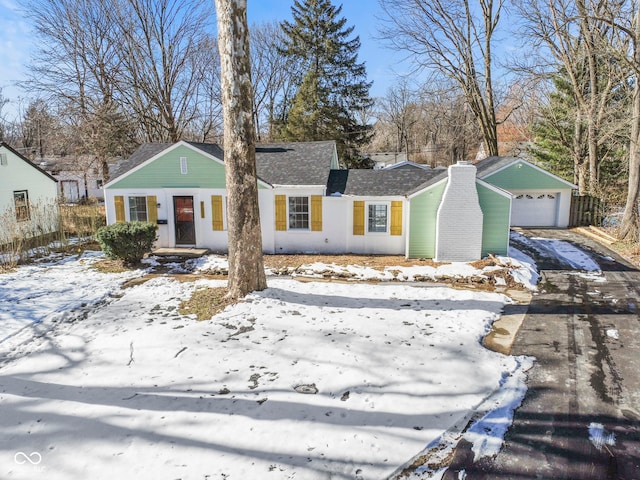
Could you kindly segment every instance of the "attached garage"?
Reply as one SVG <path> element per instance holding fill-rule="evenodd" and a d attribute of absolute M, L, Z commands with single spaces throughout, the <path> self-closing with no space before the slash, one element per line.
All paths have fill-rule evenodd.
<path fill-rule="evenodd" d="M 511 226 L 534 227 L 555 227 L 564 228 L 568 227 L 572 191 L 576 186 L 520 158 L 508 157 L 490 157 L 476 164 L 478 171 L 478 176 L 488 183 L 507 191 L 513 195 L 511 211 Z"/>

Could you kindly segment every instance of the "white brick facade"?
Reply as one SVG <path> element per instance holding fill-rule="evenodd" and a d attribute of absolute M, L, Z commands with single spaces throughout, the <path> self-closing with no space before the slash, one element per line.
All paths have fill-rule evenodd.
<path fill-rule="evenodd" d="M 476 186 L 476 167 L 465 162 L 460 162 L 449 167 L 448 180 L 437 215 L 436 244 L 436 261 L 455 262 L 465 262 L 481 259 L 483 226 L 483 215 L 479 202 Z"/>

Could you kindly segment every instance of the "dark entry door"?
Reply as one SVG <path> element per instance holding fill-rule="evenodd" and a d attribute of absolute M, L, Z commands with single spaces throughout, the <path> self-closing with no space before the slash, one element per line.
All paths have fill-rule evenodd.
<path fill-rule="evenodd" d="M 176 245 L 195 245 L 196 241 L 194 215 L 194 202 L 192 196 L 173 196 L 175 225 Z"/>

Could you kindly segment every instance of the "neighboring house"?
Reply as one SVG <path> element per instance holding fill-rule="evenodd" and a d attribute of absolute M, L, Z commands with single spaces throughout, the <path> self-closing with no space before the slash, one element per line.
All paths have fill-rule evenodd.
<path fill-rule="evenodd" d="M 79 157 L 49 158 L 40 160 L 39 166 L 48 173 L 58 180 L 58 194 L 64 201 L 74 203 L 87 198 L 92 198 L 103 201 L 104 183 L 102 174 L 95 157 L 81 156 Z M 112 169 L 115 166 L 110 165 Z"/>
<path fill-rule="evenodd" d="M 547 172 L 530 180 L 520 178 L 519 172 L 530 176 L 530 168 L 537 174 L 539 169 L 517 159 L 487 159 L 476 166 L 462 162 L 447 169 L 434 169 L 407 161 L 379 170 L 339 170 L 335 141 L 259 145 L 255 148 L 263 248 L 266 253 L 347 253 L 404 255 L 413 258 L 433 258 L 444 261 L 465 261 L 477 259 L 490 253 L 506 254 L 508 250 L 512 194 L 507 191 L 512 183 L 517 188 L 524 184 L 528 193 L 543 191 L 551 197 L 552 184 L 558 193 L 567 186 Z M 227 251 L 225 169 L 222 149 L 217 145 L 181 141 L 174 144 L 145 144 L 112 172 L 112 179 L 105 187 L 105 201 L 108 223 L 136 220 L 147 220 L 159 224 L 157 247 L 203 247 L 222 252 Z M 560 211 L 553 221 L 564 219 L 564 213 Z"/>
<path fill-rule="evenodd" d="M 0 219 L 2 223 L 0 240 L 6 240 L 18 232 L 31 236 L 54 232 L 57 228 L 57 180 L 13 149 L 4 142 L 0 142 Z"/>
<path fill-rule="evenodd" d="M 408 161 L 407 152 L 375 152 L 365 154 L 364 156 L 370 159 L 374 164 L 374 169 L 380 169 L 396 164 Z"/>

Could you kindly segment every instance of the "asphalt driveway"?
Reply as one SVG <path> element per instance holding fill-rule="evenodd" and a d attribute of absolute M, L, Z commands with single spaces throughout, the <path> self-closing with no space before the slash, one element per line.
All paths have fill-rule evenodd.
<path fill-rule="evenodd" d="M 503 448 L 496 458 L 475 463 L 469 445 L 459 445 L 445 479 L 557 479 L 596 480 L 611 479 L 640 480 L 640 272 L 613 252 L 594 241 L 572 232 L 561 230 L 529 230 L 522 232 L 529 237 L 555 238 L 570 242 L 587 252 L 601 267 L 604 277 L 598 279 L 575 270 L 555 258 L 552 251 L 537 249 L 526 252 L 535 258 L 541 271 L 540 293 L 534 297 L 512 348 L 512 354 L 534 356 L 537 360 L 528 377 L 528 392 L 522 405 L 516 412 L 513 425 L 508 431 Z"/>

